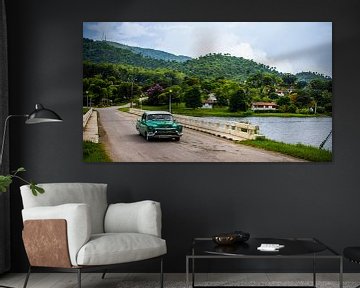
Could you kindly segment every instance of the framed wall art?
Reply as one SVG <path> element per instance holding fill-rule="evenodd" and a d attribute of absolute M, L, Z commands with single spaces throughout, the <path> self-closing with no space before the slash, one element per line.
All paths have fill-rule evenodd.
<path fill-rule="evenodd" d="M 332 22 L 83 22 L 83 159 L 87 162 L 309 162 L 331 162 L 332 156 Z"/>

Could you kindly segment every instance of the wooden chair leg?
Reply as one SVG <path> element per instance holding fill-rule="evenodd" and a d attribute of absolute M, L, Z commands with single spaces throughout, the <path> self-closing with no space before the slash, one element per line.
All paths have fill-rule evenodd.
<path fill-rule="evenodd" d="M 31 265 L 30 265 L 27 273 L 23 287 L 24 288 L 28 287 L 27 286 L 28 281 L 31 273 Z"/>

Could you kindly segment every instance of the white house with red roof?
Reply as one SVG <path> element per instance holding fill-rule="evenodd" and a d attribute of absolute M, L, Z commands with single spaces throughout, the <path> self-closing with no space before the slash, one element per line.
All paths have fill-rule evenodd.
<path fill-rule="evenodd" d="M 251 110 L 256 111 L 262 111 L 266 110 L 273 111 L 277 110 L 278 106 L 276 103 L 272 102 L 253 102 L 251 106 Z"/>

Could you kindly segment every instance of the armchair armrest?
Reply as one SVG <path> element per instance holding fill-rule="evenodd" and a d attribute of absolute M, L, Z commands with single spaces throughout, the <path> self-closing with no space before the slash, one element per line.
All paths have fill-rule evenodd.
<path fill-rule="evenodd" d="M 66 227 L 68 247 L 71 264 L 77 266 L 76 257 L 79 250 L 89 239 L 91 234 L 91 226 L 89 209 L 88 205 L 80 203 L 81 204 L 70 203 L 72 204 L 67 204 L 55 206 L 47 206 L 28 208 L 22 210 L 23 221 L 32 220 L 61 219 L 66 220 Z M 39 241 L 40 235 L 34 235 L 35 239 L 32 241 Z M 44 243 L 48 245 L 50 243 Z"/>
<path fill-rule="evenodd" d="M 161 210 L 160 203 L 154 201 L 146 200 L 141 202 L 110 204 L 105 216 L 104 228 L 106 233 L 132 233 L 140 233 L 153 235 L 161 238 Z"/>

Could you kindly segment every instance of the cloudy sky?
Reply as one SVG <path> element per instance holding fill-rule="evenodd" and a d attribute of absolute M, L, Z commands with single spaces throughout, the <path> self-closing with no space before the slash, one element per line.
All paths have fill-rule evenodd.
<path fill-rule="evenodd" d="M 210 53 L 229 53 L 235 56 L 239 56 L 272 66 L 276 67 L 278 71 L 294 73 L 305 71 L 313 71 L 332 76 L 332 22 L 327 22 L 84 22 L 83 29 L 83 37 L 101 41 L 106 34 L 106 40 L 129 45 L 160 50 L 179 55 L 184 55 L 196 58 L 196 57 Z"/>

